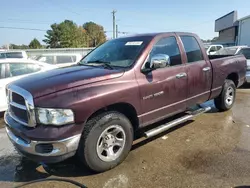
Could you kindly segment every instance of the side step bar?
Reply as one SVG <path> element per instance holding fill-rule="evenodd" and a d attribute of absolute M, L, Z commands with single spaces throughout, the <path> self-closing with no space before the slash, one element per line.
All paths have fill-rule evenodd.
<path fill-rule="evenodd" d="M 185 122 L 189 120 L 190 120 L 196 116 L 197 116 L 211 110 L 211 107 L 207 107 L 205 108 L 201 108 L 192 112 L 189 114 L 177 119 L 172 121 L 168 123 L 155 128 L 150 130 L 146 132 L 145 133 L 145 137 L 148 138 L 152 137 L 169 129 L 175 126 Z"/>

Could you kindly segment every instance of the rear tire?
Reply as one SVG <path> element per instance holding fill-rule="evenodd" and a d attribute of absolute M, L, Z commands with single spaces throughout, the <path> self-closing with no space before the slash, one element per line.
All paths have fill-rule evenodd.
<path fill-rule="evenodd" d="M 220 110 L 221 111 L 226 111 L 232 108 L 235 101 L 236 95 L 236 87 L 233 81 L 227 79 L 224 84 L 223 87 L 221 94 L 216 98 L 215 99 L 214 101 L 216 108 Z"/>
<path fill-rule="evenodd" d="M 79 159 L 83 163 L 90 169 L 96 172 L 101 172 L 109 170 L 115 167 L 121 163 L 127 156 L 131 148 L 133 140 L 133 128 L 130 122 L 126 116 L 118 112 L 110 111 L 111 112 L 106 112 L 96 116 L 91 119 L 86 123 L 79 146 L 77 153 Z"/>

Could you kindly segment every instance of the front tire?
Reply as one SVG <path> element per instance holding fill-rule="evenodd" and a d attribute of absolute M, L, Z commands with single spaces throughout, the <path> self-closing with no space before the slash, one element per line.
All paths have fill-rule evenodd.
<path fill-rule="evenodd" d="M 133 140 L 133 129 L 131 123 L 126 116 L 118 112 L 113 111 L 111 112 L 106 112 L 96 116 L 91 119 L 86 123 L 79 146 L 77 154 L 81 162 L 83 162 L 87 167 L 96 172 L 101 172 L 109 170 L 120 164 L 127 156 L 131 148 Z"/>
<path fill-rule="evenodd" d="M 235 101 L 236 95 L 236 87 L 233 81 L 227 79 L 224 84 L 221 94 L 214 100 L 216 108 L 220 110 L 221 111 L 226 111 L 232 108 Z"/>

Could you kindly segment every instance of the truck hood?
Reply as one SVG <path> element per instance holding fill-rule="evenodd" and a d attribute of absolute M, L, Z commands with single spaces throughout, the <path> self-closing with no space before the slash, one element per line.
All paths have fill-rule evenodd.
<path fill-rule="evenodd" d="M 40 97 L 46 95 L 56 92 L 83 85 L 115 78 L 122 76 L 124 72 L 123 70 L 113 70 L 105 69 L 101 67 L 97 67 L 83 66 L 75 65 L 77 66 L 66 67 L 50 70 L 46 72 L 35 74 L 18 80 L 12 83 L 13 84 L 22 88 L 30 92 L 34 98 Z"/>

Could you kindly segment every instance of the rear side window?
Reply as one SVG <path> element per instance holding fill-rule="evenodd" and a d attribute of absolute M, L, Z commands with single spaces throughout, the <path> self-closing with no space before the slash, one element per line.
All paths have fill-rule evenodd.
<path fill-rule="evenodd" d="M 57 56 L 57 64 L 70 63 L 72 63 L 73 62 L 71 56 Z"/>
<path fill-rule="evenodd" d="M 23 56 L 22 52 L 10 52 L 6 53 L 6 58 L 23 58 Z"/>
<path fill-rule="evenodd" d="M 7 77 L 21 76 L 22 75 L 33 73 L 37 72 L 41 70 L 41 67 L 39 65 L 28 63 L 10 63 L 9 66 L 9 72 Z"/>
<path fill-rule="evenodd" d="M 0 53 L 0 59 L 6 58 L 5 57 L 5 53 Z"/>
<path fill-rule="evenodd" d="M 180 37 L 183 43 L 185 51 L 186 51 L 187 59 L 188 59 L 188 63 L 196 62 L 199 61 L 204 60 L 204 58 L 200 47 L 196 39 L 194 38 L 196 37 L 190 36 L 182 36 Z"/>
<path fill-rule="evenodd" d="M 180 65 L 182 64 L 181 56 L 180 55 L 180 51 L 175 37 L 167 37 L 159 40 L 153 47 L 152 51 L 150 53 L 150 60 L 154 55 L 159 54 L 164 54 L 169 56 L 170 58 L 170 64 L 171 66 Z"/>
<path fill-rule="evenodd" d="M 221 46 L 217 46 L 217 50 L 220 50 L 222 47 Z"/>
<path fill-rule="evenodd" d="M 54 56 L 41 56 L 37 58 L 38 61 L 43 62 L 50 64 L 54 64 Z"/>

